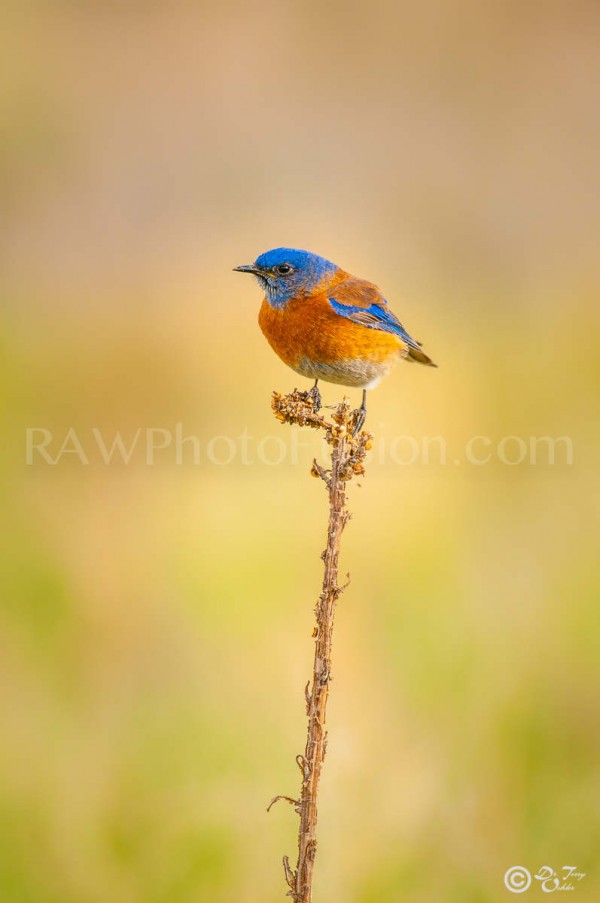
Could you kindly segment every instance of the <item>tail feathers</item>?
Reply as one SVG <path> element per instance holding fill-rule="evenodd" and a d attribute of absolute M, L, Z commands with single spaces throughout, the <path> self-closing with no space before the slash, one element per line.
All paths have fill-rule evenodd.
<path fill-rule="evenodd" d="M 415 348 L 409 345 L 406 352 L 406 360 L 411 361 L 415 361 L 427 366 L 436 367 L 438 365 L 434 363 L 428 355 L 419 348 Z"/>

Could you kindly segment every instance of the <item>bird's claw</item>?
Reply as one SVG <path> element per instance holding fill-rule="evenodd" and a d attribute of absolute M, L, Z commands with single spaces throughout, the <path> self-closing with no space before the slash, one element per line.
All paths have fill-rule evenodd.
<path fill-rule="evenodd" d="M 357 435 L 361 430 L 364 425 L 366 418 L 366 411 L 363 407 L 353 410 L 351 415 L 354 421 L 351 433 L 353 437 Z"/>
<path fill-rule="evenodd" d="M 322 400 L 320 392 L 316 384 L 308 391 L 307 395 L 307 399 L 312 400 L 313 408 L 313 413 L 317 414 L 320 410 L 322 406 Z"/>

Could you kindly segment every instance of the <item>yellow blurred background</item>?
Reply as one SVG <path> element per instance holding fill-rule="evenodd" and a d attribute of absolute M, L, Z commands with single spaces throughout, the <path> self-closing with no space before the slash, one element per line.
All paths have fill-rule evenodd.
<path fill-rule="evenodd" d="M 319 592 L 326 511 L 324 488 L 307 473 L 319 439 L 274 422 L 269 392 L 290 389 L 301 381 L 275 358 L 257 329 L 258 287 L 230 269 L 279 244 L 308 248 L 379 284 L 404 322 L 440 366 L 438 371 L 402 366 L 371 396 L 368 425 L 377 438 L 362 487 L 352 485 L 342 567 L 353 575 L 337 616 L 327 758 L 322 785 L 315 903 L 484 903 L 511 898 L 502 880 L 507 868 L 574 865 L 588 874 L 573 891 L 577 903 L 600 900 L 598 661 L 600 575 L 598 470 L 600 155 L 600 10 L 593 0 L 371 2 L 357 4 L 40 1 L 4 4 L 0 109 L 2 357 L 1 606 L 0 899 L 3 903 L 258 903 L 285 899 L 281 854 L 295 858 L 297 819 L 284 802 L 265 814 L 272 795 L 297 792 L 305 726 L 302 692 L 310 671 L 313 606 Z M 529 455 L 531 439 L 567 436 L 554 461 Z M 105 464 L 96 436 L 109 446 L 118 430 L 132 454 Z M 447 456 L 411 454 L 426 437 L 441 437 Z M 477 453 L 486 463 L 469 462 L 464 449 L 477 436 Z M 26 445 L 30 436 L 49 438 L 45 454 Z M 324 386 L 324 402 L 335 403 L 341 390 Z M 193 441 L 176 448 L 176 426 Z"/>

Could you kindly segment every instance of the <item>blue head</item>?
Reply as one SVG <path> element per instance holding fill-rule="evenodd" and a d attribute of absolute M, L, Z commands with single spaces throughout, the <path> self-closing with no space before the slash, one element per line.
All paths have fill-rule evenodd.
<path fill-rule="evenodd" d="M 260 255 L 253 264 L 236 267 L 236 271 L 253 273 L 264 290 L 268 301 L 273 307 L 282 308 L 294 296 L 309 294 L 327 275 L 331 275 L 339 269 L 336 265 L 320 256 L 307 251 L 287 248 L 277 248 Z"/>

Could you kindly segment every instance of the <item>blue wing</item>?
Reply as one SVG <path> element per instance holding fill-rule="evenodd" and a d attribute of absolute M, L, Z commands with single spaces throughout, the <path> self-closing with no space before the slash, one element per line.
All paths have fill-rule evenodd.
<path fill-rule="evenodd" d="M 412 338 L 392 311 L 376 286 L 363 280 L 351 278 L 339 284 L 328 299 L 333 309 L 337 314 L 365 327 L 395 334 L 406 346 L 404 356 L 408 359 L 432 366 L 436 366 L 421 349 L 421 343 Z"/>
<path fill-rule="evenodd" d="M 333 298 L 329 298 L 329 302 L 338 314 L 368 327 L 395 334 L 405 342 L 411 348 L 419 350 L 421 344 L 410 336 L 401 323 L 389 308 L 385 308 L 376 303 L 372 303 L 367 307 L 360 307 L 342 303 Z"/>

